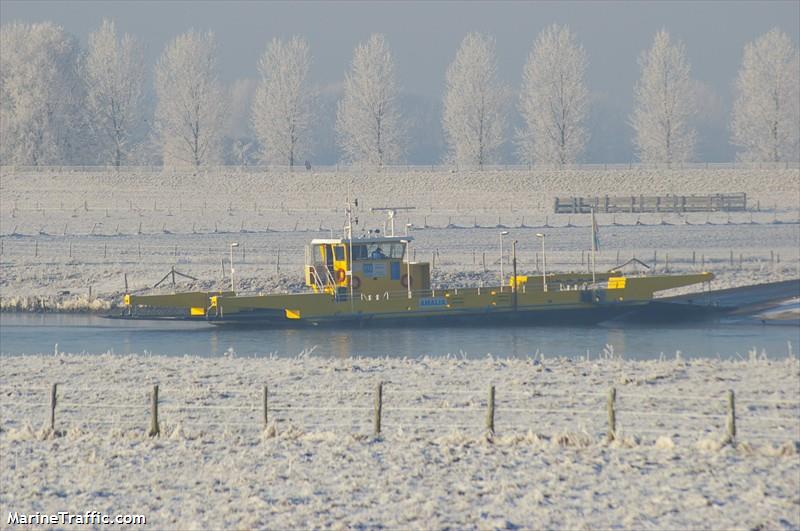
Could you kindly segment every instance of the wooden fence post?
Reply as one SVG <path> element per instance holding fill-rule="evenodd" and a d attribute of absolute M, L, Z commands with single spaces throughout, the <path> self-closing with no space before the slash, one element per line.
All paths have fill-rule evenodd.
<path fill-rule="evenodd" d="M 51 431 L 55 431 L 55 412 L 57 401 L 57 383 L 53 383 L 51 387 L 50 400 L 50 427 Z"/>
<path fill-rule="evenodd" d="M 266 429 L 268 426 L 268 419 L 269 421 L 268 412 L 268 385 L 265 384 L 263 387 L 263 414 L 264 428 Z"/>
<path fill-rule="evenodd" d="M 375 392 L 374 403 L 374 417 L 373 421 L 374 435 L 379 437 L 381 430 L 382 401 L 382 397 L 383 393 L 382 390 L 383 382 L 379 382 L 376 386 Z"/>
<path fill-rule="evenodd" d="M 615 409 L 616 389 L 613 387 L 609 389 L 607 401 L 608 422 L 609 426 L 607 436 L 607 442 L 613 441 L 616 437 L 616 414 Z"/>
<path fill-rule="evenodd" d="M 728 414 L 726 426 L 727 430 L 727 442 L 732 444 L 735 442 L 736 432 L 735 407 L 735 398 L 733 390 L 729 390 L 727 394 L 728 404 Z"/>
<path fill-rule="evenodd" d="M 486 429 L 492 434 L 494 434 L 495 428 L 494 420 L 495 414 L 495 386 L 491 384 L 489 388 L 488 403 L 486 421 Z"/>
<path fill-rule="evenodd" d="M 160 435 L 160 431 L 158 417 L 158 384 L 154 384 L 151 396 L 151 421 L 149 433 L 149 436 L 152 437 Z"/>

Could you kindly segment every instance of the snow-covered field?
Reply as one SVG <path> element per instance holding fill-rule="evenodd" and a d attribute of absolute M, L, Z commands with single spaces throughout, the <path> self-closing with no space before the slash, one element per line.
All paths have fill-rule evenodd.
<path fill-rule="evenodd" d="M 779 362 L 760 359 L 755 353 L 746 361 L 698 360 L 624 361 L 609 355 L 600 360 L 571 359 L 322 359 L 306 355 L 294 359 L 58 355 L 4 357 L 0 381 L 0 456 L 0 513 L 96 510 L 109 514 L 144 514 L 153 528 L 474 528 L 797 529 L 800 525 L 800 379 L 800 363 L 793 357 Z M 148 439 L 148 391 L 154 382 L 160 385 L 161 438 Z M 735 445 L 724 445 L 727 389 L 735 390 L 738 436 Z M 606 443 L 606 389 L 616 386 L 618 441 Z M 385 382 L 382 437 L 372 436 L 373 390 L 378 381 Z M 45 428 L 50 381 L 60 382 L 55 436 Z M 488 385 L 496 385 L 496 435 L 488 438 L 485 429 Z M 270 385 L 270 425 L 264 431 L 261 413 L 263 384 Z"/>
<path fill-rule="evenodd" d="M 301 289 L 304 247 L 311 238 L 340 233 L 348 184 L 360 203 L 360 228 L 384 228 L 385 215 L 369 208 L 387 206 L 414 206 L 414 210 L 398 212 L 396 231 L 401 234 L 409 222 L 415 240 L 411 250 L 417 260 L 435 260 L 434 282 L 458 285 L 497 281 L 499 270 L 499 232 L 507 227 L 506 255 L 516 238 L 521 272 L 535 274 L 541 261 L 537 231 L 546 231 L 548 270 L 586 270 L 590 244 L 589 215 L 552 215 L 554 197 L 564 195 L 692 194 L 746 192 L 752 213 L 680 213 L 599 215 L 601 251 L 597 259 L 598 269 L 607 269 L 634 256 L 664 271 L 711 270 L 719 275 L 713 286 L 719 288 L 797 277 L 800 273 L 800 169 L 666 169 L 450 172 L 394 171 L 383 173 L 249 173 L 236 170 L 192 173 L 130 171 L 114 172 L 22 172 L 5 166 L 0 175 L 0 302 L 5 309 L 46 307 L 67 310 L 93 307 L 100 310 L 119 300 L 127 273 L 130 288 L 139 291 L 151 287 L 173 267 L 200 280 L 180 286 L 209 289 L 228 285 L 228 244 L 240 241 L 235 258 L 239 288 L 249 292 Z"/>

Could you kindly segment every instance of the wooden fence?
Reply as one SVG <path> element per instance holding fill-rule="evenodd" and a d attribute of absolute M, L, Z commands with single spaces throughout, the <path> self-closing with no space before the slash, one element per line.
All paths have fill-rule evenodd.
<path fill-rule="evenodd" d="M 747 193 L 730 193 L 728 194 L 645 196 L 645 195 L 589 197 L 556 197 L 553 211 L 558 214 L 565 213 L 589 213 L 593 210 L 597 213 L 645 213 L 674 212 L 678 213 L 697 212 L 714 212 L 721 211 L 728 212 L 745 211 L 747 207 Z"/>

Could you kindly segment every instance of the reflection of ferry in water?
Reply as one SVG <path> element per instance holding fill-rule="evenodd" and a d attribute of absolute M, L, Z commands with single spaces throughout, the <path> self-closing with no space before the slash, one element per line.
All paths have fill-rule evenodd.
<path fill-rule="evenodd" d="M 348 220 L 343 238 L 314 239 L 307 248 L 304 272 L 308 293 L 248 295 L 231 292 L 190 292 L 165 295 L 125 295 L 124 301 L 129 317 L 147 318 L 148 309 L 158 308 L 169 313 L 169 317 L 193 320 L 206 320 L 214 324 L 246 324 L 281 327 L 330 324 L 336 325 L 355 324 L 409 325 L 451 323 L 512 323 L 516 324 L 598 322 L 639 311 L 649 306 L 655 292 L 712 280 L 714 274 L 624 276 L 620 271 L 601 273 L 549 273 L 536 276 L 517 275 L 515 258 L 511 277 L 501 285 L 463 288 L 434 288 L 431 284 L 429 263 L 410 261 L 409 248 L 412 238 L 395 236 L 393 226 L 389 236 L 352 237 L 351 209 L 348 205 Z"/>

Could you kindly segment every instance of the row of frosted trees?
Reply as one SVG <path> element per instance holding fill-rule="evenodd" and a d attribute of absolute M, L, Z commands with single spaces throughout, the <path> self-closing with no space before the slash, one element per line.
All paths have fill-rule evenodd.
<path fill-rule="evenodd" d="M 159 149 L 164 164 L 199 166 L 221 162 L 228 101 L 218 75 L 215 35 L 190 30 L 169 43 L 155 66 L 155 113 L 153 123 L 146 123 L 143 110 L 145 70 L 141 45 L 131 35 L 118 36 L 114 23 L 106 20 L 89 39 L 87 51 L 81 50 L 75 38 L 53 23 L 3 25 L 0 43 L 0 160 L 4 164 L 54 164 L 82 162 L 92 157 L 103 164 L 127 164 L 142 149 Z M 446 73 L 442 122 L 447 148 L 445 161 L 463 167 L 480 167 L 497 162 L 501 145 L 513 140 L 520 162 L 531 164 L 564 165 L 580 161 L 589 137 L 586 120 L 592 98 L 586 84 L 587 54 L 568 27 L 553 25 L 540 32 L 524 65 L 522 85 L 516 98 L 498 78 L 494 39 L 476 32 L 466 35 Z M 731 120 L 731 139 L 743 161 L 794 161 L 800 159 L 800 55 L 789 37 L 776 28 L 745 46 Z M 406 143 L 406 124 L 400 111 L 394 61 L 384 36 L 374 35 L 356 47 L 337 108 L 335 129 L 344 162 L 380 167 L 402 161 Z M 651 48 L 640 55 L 641 76 L 635 87 L 635 107 L 629 119 L 639 159 L 649 163 L 677 163 L 692 160 L 697 135 L 689 123 L 696 109 L 694 87 L 685 47 L 662 30 L 656 34 Z M 271 40 L 258 64 L 260 78 L 250 110 L 251 125 L 259 144 L 260 159 L 266 163 L 294 166 L 310 156 L 315 92 L 308 78 L 313 60 L 305 39 Z M 524 125 L 509 136 L 508 113 L 516 105 Z"/>

